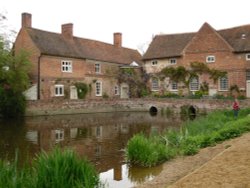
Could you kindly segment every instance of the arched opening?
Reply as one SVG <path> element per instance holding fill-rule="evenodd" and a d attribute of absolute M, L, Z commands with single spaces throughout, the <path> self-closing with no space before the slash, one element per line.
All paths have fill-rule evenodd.
<path fill-rule="evenodd" d="M 188 113 L 189 117 L 191 120 L 195 119 L 197 111 L 196 113 L 196 110 L 194 106 L 190 106 L 188 109 Z"/>
<path fill-rule="evenodd" d="M 156 115 L 158 111 L 158 110 L 155 106 L 151 106 L 149 110 L 150 114 L 152 115 Z"/>

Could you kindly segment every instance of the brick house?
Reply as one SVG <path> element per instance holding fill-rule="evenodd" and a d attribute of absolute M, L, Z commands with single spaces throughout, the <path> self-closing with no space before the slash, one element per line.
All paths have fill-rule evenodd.
<path fill-rule="evenodd" d="M 73 24 L 70 23 L 62 25 L 61 29 L 61 33 L 55 33 L 32 28 L 32 15 L 28 13 L 22 13 L 22 26 L 19 32 L 14 45 L 15 51 L 19 51 L 20 49 L 24 49 L 30 53 L 30 60 L 32 64 L 32 69 L 30 75 L 32 83 L 32 87 L 26 92 L 26 96 L 31 100 L 58 98 L 77 99 L 79 90 L 77 91 L 76 83 L 83 83 L 87 85 L 88 91 L 86 98 L 91 99 L 96 99 L 104 97 L 117 98 L 127 98 L 129 89 L 127 83 L 118 83 L 117 76 L 120 67 L 129 66 L 140 70 L 141 56 L 137 50 L 130 49 L 122 47 L 122 33 L 114 33 L 114 44 L 108 44 L 103 42 L 76 37 L 73 34 Z"/>
<path fill-rule="evenodd" d="M 148 49 L 143 57 L 145 71 L 151 75 L 149 85 L 154 92 L 163 92 L 186 93 L 189 91 L 194 92 L 199 90 L 202 83 L 208 83 L 208 91 L 209 95 L 220 94 L 226 96 L 230 94 L 230 86 L 237 85 L 242 95 L 250 97 L 250 25 L 246 25 L 222 30 L 216 30 L 207 23 L 204 23 L 198 32 L 177 34 L 157 35 L 154 37 Z M 210 69 L 214 69 L 226 72 L 225 76 L 221 77 L 215 82 L 206 74 L 198 75 L 198 77 L 190 79 L 189 86 L 189 90 L 181 86 L 181 83 L 177 83 L 167 78 L 161 81 L 157 75 L 164 67 L 175 67 L 182 66 L 190 70 L 190 62 L 198 62 L 205 63 Z"/>

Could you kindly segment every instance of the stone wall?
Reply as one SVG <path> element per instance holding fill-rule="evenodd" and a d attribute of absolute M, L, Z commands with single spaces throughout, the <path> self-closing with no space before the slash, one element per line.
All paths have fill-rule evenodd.
<path fill-rule="evenodd" d="M 233 101 L 231 100 L 225 100 L 203 99 L 155 99 L 148 98 L 144 99 L 131 99 L 123 100 L 119 99 L 93 100 L 52 100 L 28 101 L 28 108 L 26 114 L 27 116 L 46 115 L 68 114 L 87 113 L 115 112 L 120 112 L 133 111 L 137 112 L 142 111 L 150 111 L 151 107 L 155 107 L 158 112 L 163 111 L 170 111 L 176 113 L 180 113 L 182 107 L 184 106 L 189 107 L 193 106 L 197 113 L 204 113 L 218 109 L 231 109 Z M 250 99 L 240 101 L 240 107 L 243 108 L 250 107 Z"/>

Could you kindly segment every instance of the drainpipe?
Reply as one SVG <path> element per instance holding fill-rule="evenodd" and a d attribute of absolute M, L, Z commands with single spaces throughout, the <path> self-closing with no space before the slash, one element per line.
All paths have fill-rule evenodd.
<path fill-rule="evenodd" d="M 38 57 L 38 76 L 37 89 L 37 99 L 40 100 L 40 62 L 42 54 Z"/>

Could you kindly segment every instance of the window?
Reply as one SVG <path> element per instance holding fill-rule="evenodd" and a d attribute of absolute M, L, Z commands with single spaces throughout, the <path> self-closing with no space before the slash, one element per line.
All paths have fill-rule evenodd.
<path fill-rule="evenodd" d="M 70 61 L 62 61 L 61 64 L 61 68 L 62 72 L 72 72 L 72 62 Z"/>
<path fill-rule="evenodd" d="M 228 89 L 228 80 L 227 76 L 223 76 L 225 77 L 221 77 L 219 80 L 219 90 L 222 91 L 227 91 Z"/>
<path fill-rule="evenodd" d="M 64 130 L 55 130 L 55 141 L 56 143 L 60 142 L 64 140 Z"/>
<path fill-rule="evenodd" d="M 152 62 L 152 66 L 156 66 L 158 63 L 159 62 L 155 60 L 153 61 Z"/>
<path fill-rule="evenodd" d="M 190 84 L 189 82 L 190 86 L 190 91 L 198 91 L 199 89 L 199 82 L 198 77 L 192 77 L 190 80 Z"/>
<path fill-rule="evenodd" d="M 206 58 L 206 62 L 209 63 L 215 62 L 215 56 L 214 56 L 210 55 L 212 56 L 207 56 Z"/>
<path fill-rule="evenodd" d="M 250 80 L 250 71 L 247 71 L 246 74 L 246 80 Z"/>
<path fill-rule="evenodd" d="M 153 78 L 152 81 L 152 90 L 154 91 L 158 91 L 159 89 L 159 80 L 157 78 Z"/>
<path fill-rule="evenodd" d="M 119 86 L 115 86 L 115 87 L 114 91 L 115 95 L 119 95 Z"/>
<path fill-rule="evenodd" d="M 170 90 L 173 91 L 177 91 L 178 90 L 178 86 L 177 82 L 173 81 L 171 82 L 171 86 Z"/>
<path fill-rule="evenodd" d="M 249 61 L 250 61 L 250 54 L 246 54 L 246 60 Z"/>
<path fill-rule="evenodd" d="M 95 73 L 100 73 L 101 72 L 101 68 L 100 64 L 95 64 Z"/>
<path fill-rule="evenodd" d="M 171 65 L 178 63 L 177 62 L 177 60 L 175 59 L 171 59 L 169 60 Z"/>
<path fill-rule="evenodd" d="M 64 86 L 62 85 L 55 85 L 55 96 L 64 96 Z"/>
<path fill-rule="evenodd" d="M 97 83 L 96 81 L 96 96 L 102 96 L 102 83 L 98 81 Z"/>

